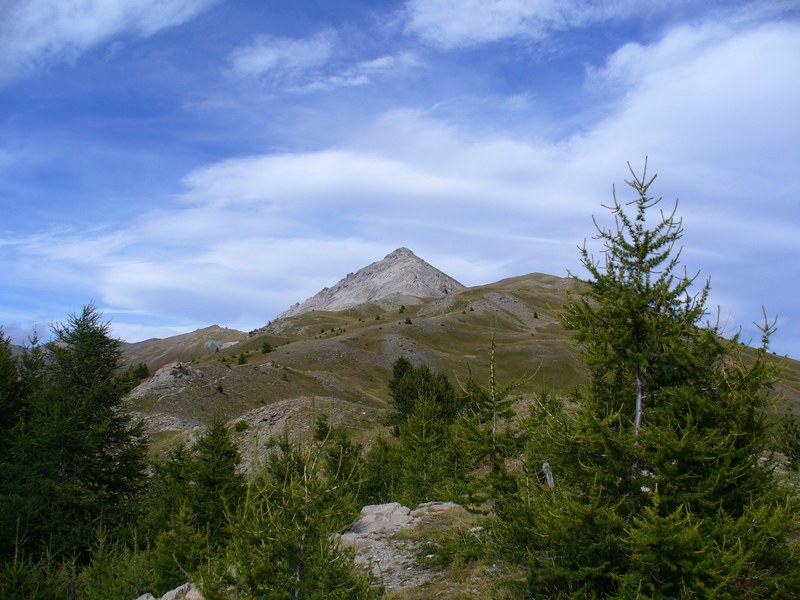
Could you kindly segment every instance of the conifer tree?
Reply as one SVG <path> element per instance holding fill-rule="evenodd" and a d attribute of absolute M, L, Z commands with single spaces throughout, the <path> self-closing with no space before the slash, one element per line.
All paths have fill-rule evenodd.
<path fill-rule="evenodd" d="M 471 375 L 463 387 L 465 396 L 464 410 L 457 422 L 455 436 L 474 467 L 488 467 L 488 469 L 479 468 L 471 477 L 473 483 L 470 495 L 472 504 L 480 504 L 486 500 L 490 501 L 492 513 L 499 497 L 513 489 L 513 482 L 506 468 L 506 460 L 517 454 L 520 448 L 514 437 L 513 428 L 505 424 L 514 416 L 511 393 L 520 383 L 514 382 L 501 387 L 496 380 L 496 340 L 493 334 L 489 359 L 489 371 L 488 386 L 480 385 Z"/>
<path fill-rule="evenodd" d="M 724 340 L 716 326 L 702 323 L 709 284 L 692 293 L 695 278 L 679 271 L 682 226 L 675 209 L 652 216 L 658 202 L 648 194 L 655 177 L 649 178 L 644 174 L 627 182 L 636 197 L 624 205 L 615 197 L 610 207 L 615 225 L 611 230 L 598 226 L 598 239 L 603 243 L 605 259 L 597 262 L 584 245 L 580 257 L 589 274 L 583 296 L 570 295 L 563 321 L 573 331 L 589 371 L 590 384 L 576 395 L 577 410 L 556 412 L 532 433 L 525 456 L 526 478 L 519 503 L 508 502 L 501 517 L 519 529 L 514 534 L 528 546 L 530 595 L 586 594 L 619 597 L 661 597 L 659 590 L 671 590 L 666 596 L 680 596 L 698 584 L 719 594 L 790 597 L 799 589 L 792 565 L 798 551 L 790 539 L 794 516 L 785 490 L 777 486 L 770 461 L 764 460 L 769 440 L 764 414 L 777 373 L 766 353 L 772 325 L 764 322 L 762 346 L 747 356 L 737 338 Z M 556 488 L 545 485 L 539 473 L 544 461 L 552 466 Z M 764 537 L 772 537 L 773 545 L 765 546 Z"/>
<path fill-rule="evenodd" d="M 188 497 L 190 508 L 201 527 L 210 527 L 212 542 L 222 535 L 227 513 L 233 509 L 244 494 L 245 478 L 237 469 L 241 461 L 241 457 L 221 416 L 216 414 L 208 428 L 193 446 L 188 466 L 191 479 Z"/>
<path fill-rule="evenodd" d="M 656 390 L 677 381 L 685 382 L 703 368 L 693 350 L 696 344 L 698 323 L 705 314 L 705 304 L 709 289 L 708 281 L 695 296 L 690 293 L 696 278 L 679 271 L 681 249 L 675 247 L 683 232 L 682 221 L 676 217 L 677 204 L 667 213 L 661 212 L 652 226 L 647 220 L 660 201 L 647 194 L 656 177 L 647 179 L 646 164 L 641 179 L 632 171 L 633 179 L 627 183 L 638 196 L 627 205 L 634 207 L 632 216 L 618 200 L 615 191 L 610 209 L 615 221 L 613 230 L 597 225 L 596 239 L 602 242 L 604 258 L 601 262 L 593 258 L 585 243 L 581 251 L 581 262 L 591 278 L 583 282 L 589 287 L 581 296 L 570 295 L 563 318 L 566 328 L 576 331 L 576 341 L 584 350 L 583 358 L 589 368 L 591 395 L 599 402 L 614 410 L 620 410 L 624 421 L 621 425 L 630 427 L 635 436 L 640 432 L 648 401 Z"/>
<path fill-rule="evenodd" d="M 4 458 L 24 467 L 17 469 L 11 487 L 4 489 L 18 527 L 19 538 L 25 549 L 35 556 L 46 550 L 56 557 L 86 553 L 99 525 L 111 531 L 128 524 L 132 517 L 132 498 L 140 492 L 145 464 L 146 441 L 142 423 L 133 423 L 121 404 L 126 387 L 117 374 L 121 357 L 120 342 L 110 336 L 109 326 L 95 308 L 89 304 L 80 314 L 70 316 L 67 323 L 53 327 L 54 338 L 43 350 L 36 344 L 21 358 L 18 392 L 24 396 L 25 413 L 17 422 L 9 455 Z"/>
<path fill-rule="evenodd" d="M 342 494 L 339 482 L 331 481 L 321 469 L 325 456 L 320 446 L 294 446 L 284 434 L 274 452 L 270 454 L 263 471 L 249 484 L 246 496 L 232 521 L 230 542 L 223 558 L 201 574 L 205 597 L 210 599 L 236 597 L 261 598 L 333 598 L 352 599 L 377 597 L 377 593 L 370 589 L 368 577 L 356 568 L 350 554 L 338 548 L 334 535 L 352 521 L 358 511 L 353 502 L 357 490 L 352 486 L 349 498 Z"/>
<path fill-rule="evenodd" d="M 20 406 L 20 391 L 17 361 L 12 353 L 10 340 L 5 337 L 2 327 L 0 329 L 0 451 L 4 450 L 10 430 L 16 425 Z"/>
<path fill-rule="evenodd" d="M 180 442 L 171 447 L 164 458 L 154 464 L 148 493 L 143 502 L 143 515 L 138 528 L 151 542 L 162 533 L 170 531 L 174 523 L 181 523 L 183 528 L 187 522 L 199 532 L 204 532 L 213 546 L 222 546 L 227 538 L 227 519 L 244 496 L 246 483 L 244 475 L 239 470 L 241 456 L 221 416 L 217 413 L 208 427 L 190 448 Z"/>
<path fill-rule="evenodd" d="M 443 419 L 452 423 L 463 408 L 462 401 L 456 394 L 452 385 L 444 373 L 433 371 L 425 364 L 414 366 L 404 357 L 399 357 L 393 365 L 393 375 L 388 384 L 396 412 L 390 417 L 390 423 L 396 428 L 403 423 L 415 412 L 418 402 L 423 401 L 430 402 Z"/>

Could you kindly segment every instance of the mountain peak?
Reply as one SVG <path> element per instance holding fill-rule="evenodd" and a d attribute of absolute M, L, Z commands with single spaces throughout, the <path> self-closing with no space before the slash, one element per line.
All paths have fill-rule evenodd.
<path fill-rule="evenodd" d="M 440 297 L 464 288 L 462 284 L 418 257 L 409 248 L 401 247 L 386 255 L 383 260 L 375 262 L 354 273 L 349 274 L 332 287 L 324 289 L 304 302 L 296 305 L 281 314 L 279 318 L 293 316 L 315 310 L 328 310 L 333 311 L 344 310 L 366 303 L 402 298 L 405 303 L 413 304 L 426 297 Z"/>
<path fill-rule="evenodd" d="M 383 260 L 397 259 L 409 257 L 418 258 L 411 250 L 405 247 L 401 247 L 388 254 Z"/>

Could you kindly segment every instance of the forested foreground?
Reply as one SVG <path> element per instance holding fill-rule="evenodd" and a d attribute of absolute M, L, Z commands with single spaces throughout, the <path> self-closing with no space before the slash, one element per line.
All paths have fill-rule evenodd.
<path fill-rule="evenodd" d="M 413 507 L 425 500 L 454 500 L 474 512 L 481 526 L 448 532 L 423 548 L 438 566 L 503 563 L 512 566 L 492 586 L 491 597 L 728 598 L 800 598 L 797 503 L 800 426 L 789 417 L 773 427 L 764 419 L 779 373 L 767 356 L 771 324 L 764 321 L 762 346 L 754 353 L 706 322 L 708 286 L 685 274 L 678 247 L 683 225 L 673 212 L 660 212 L 647 190 L 654 181 L 643 175 L 628 182 L 636 197 L 631 203 L 612 202 L 613 227 L 596 231 L 605 251 L 598 261 L 584 248 L 586 294 L 568 297 L 562 322 L 572 330 L 591 382 L 567 399 L 543 392 L 521 404 L 515 394 L 515 382 L 496 382 L 493 341 L 487 381 L 455 382 L 425 365 L 398 358 L 388 383 L 394 406 L 384 431 L 365 448 L 322 416 L 315 418 L 313 439 L 299 445 L 279 437 L 248 478 L 237 469 L 242 459 L 220 417 L 191 445 L 177 445 L 151 465 L 143 425 L 131 422 L 122 399 L 145 372 L 120 373 L 120 344 L 91 305 L 54 330 L 54 340 L 44 345 L 35 341 L 18 357 L 4 337 L 0 346 L 0 560 L 0 598 L 135 598 L 147 591 L 158 595 L 188 580 L 197 583 L 207 598 L 380 598 L 382 590 L 335 541 L 366 504 L 394 501 Z"/>

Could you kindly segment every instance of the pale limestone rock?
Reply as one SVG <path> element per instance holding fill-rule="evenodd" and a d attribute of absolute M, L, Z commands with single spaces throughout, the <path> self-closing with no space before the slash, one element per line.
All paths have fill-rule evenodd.
<path fill-rule="evenodd" d="M 410 523 L 413 519 L 410 515 L 410 509 L 396 502 L 378 505 L 369 505 L 362 508 L 359 520 L 351 526 L 350 531 L 356 533 L 386 532 L 386 534 L 393 533 Z"/>
<path fill-rule="evenodd" d="M 331 288 L 326 288 L 304 302 L 296 305 L 281 314 L 278 318 L 294 316 L 315 310 L 340 311 L 370 302 L 378 303 L 392 299 L 408 304 L 418 303 L 420 298 L 441 297 L 465 288 L 462 284 L 419 258 L 406 248 L 399 248 L 380 261 L 371 264 L 355 273 L 349 274 Z"/>
<path fill-rule="evenodd" d="M 432 577 L 432 571 L 418 569 L 414 556 L 418 543 L 407 539 L 393 537 L 395 533 L 408 527 L 413 527 L 428 519 L 446 511 L 460 506 L 451 502 L 429 502 L 421 504 L 414 511 L 395 502 L 378 505 L 363 506 L 359 519 L 339 538 L 340 547 L 354 549 L 356 562 L 371 570 L 372 574 L 382 583 L 388 592 L 400 592 L 405 589 L 418 586 Z"/>
<path fill-rule="evenodd" d="M 199 589 L 192 583 L 186 583 L 165 593 L 160 600 L 205 600 Z M 159 600 L 154 596 L 147 592 L 135 600 Z"/>

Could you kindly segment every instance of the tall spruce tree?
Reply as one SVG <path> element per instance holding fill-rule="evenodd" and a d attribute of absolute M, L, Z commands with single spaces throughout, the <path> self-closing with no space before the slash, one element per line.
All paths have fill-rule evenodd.
<path fill-rule="evenodd" d="M 785 489 L 777 487 L 770 462 L 764 458 L 769 440 L 764 414 L 777 373 L 767 358 L 770 323 L 765 323 L 761 349 L 745 354 L 738 339 L 723 340 L 717 327 L 703 323 L 708 283 L 692 294 L 695 278 L 679 271 L 682 225 L 674 210 L 652 214 L 659 202 L 648 194 L 655 177 L 647 178 L 646 172 L 628 182 L 636 197 L 623 205 L 615 196 L 610 207 L 616 225 L 610 230 L 597 225 L 605 256 L 597 262 L 584 245 L 580 257 L 589 274 L 583 296 L 569 296 L 563 323 L 575 332 L 591 377 L 586 389 L 577 394 L 578 409 L 555 412 L 533 435 L 526 451 L 527 482 L 539 480 L 539 485 L 523 485 L 520 503 L 504 505 L 506 524 L 514 539 L 528 546 L 530 595 L 535 597 L 565 594 L 618 597 L 666 597 L 730 595 L 792 597 L 799 588 L 792 566 L 797 549 L 789 540 L 794 524 Z M 543 483 L 539 468 L 545 461 L 552 467 L 557 484 L 553 489 Z"/>
<path fill-rule="evenodd" d="M 139 492 L 145 468 L 146 440 L 141 423 L 133 424 L 122 403 L 125 387 L 117 374 L 121 358 L 120 342 L 110 336 L 108 324 L 91 304 L 78 315 L 71 315 L 66 323 L 53 328 L 54 339 L 42 349 L 36 344 L 22 357 L 18 383 L 24 410 L 17 420 L 10 450 L 5 459 L 24 468 L 15 468 L 12 480 L 4 485 L 3 493 L 12 511 L 18 545 L 34 556 L 46 551 L 57 558 L 86 553 L 98 527 L 114 530 L 127 524 L 131 516 L 131 498 Z"/>
<path fill-rule="evenodd" d="M 681 249 L 675 247 L 683 232 L 682 221 L 676 217 L 677 204 L 667 213 L 661 212 L 652 226 L 647 220 L 660 201 L 647 194 L 656 177 L 647 179 L 646 167 L 640 179 L 631 171 L 633 178 L 628 184 L 638 196 L 627 205 L 633 206 L 634 215 L 629 215 L 614 193 L 610 209 L 616 223 L 612 230 L 597 225 L 596 239 L 602 242 L 604 258 L 599 261 L 593 257 L 585 244 L 581 250 L 581 262 L 591 278 L 583 282 L 589 287 L 583 295 L 570 297 L 563 319 L 565 325 L 576 332 L 576 341 L 584 350 L 583 358 L 589 369 L 591 394 L 596 401 L 622 413 L 624 426 L 630 427 L 635 436 L 640 432 L 648 401 L 654 400 L 655 391 L 676 382 L 685 382 L 694 375 L 703 375 L 704 365 L 698 364 L 695 349 L 699 322 L 706 313 L 705 305 L 709 289 L 708 281 L 696 295 L 690 295 L 696 278 L 679 271 Z"/>

